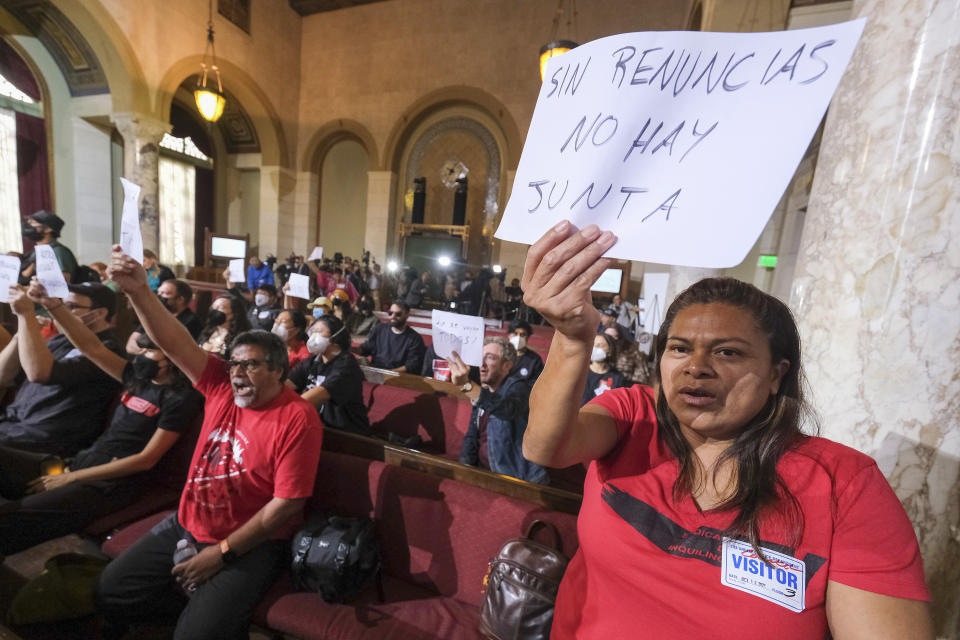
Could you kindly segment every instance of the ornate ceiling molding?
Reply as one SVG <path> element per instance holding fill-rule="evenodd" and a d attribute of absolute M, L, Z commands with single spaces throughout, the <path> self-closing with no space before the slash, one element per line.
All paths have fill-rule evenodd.
<path fill-rule="evenodd" d="M 290 7 L 295 11 L 302 16 L 306 16 L 318 13 L 333 11 L 362 5 L 385 1 L 386 0 L 288 0 Z"/>

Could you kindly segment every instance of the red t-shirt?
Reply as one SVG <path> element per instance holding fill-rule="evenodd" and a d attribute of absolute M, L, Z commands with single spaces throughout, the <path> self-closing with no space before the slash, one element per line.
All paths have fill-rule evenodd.
<path fill-rule="evenodd" d="M 903 598 L 930 600 L 915 534 L 900 502 L 872 459 L 848 447 L 820 438 L 807 438 L 782 457 L 777 469 L 803 510 L 803 531 L 798 548 L 791 547 L 784 523 L 776 514 L 760 523 L 761 547 L 790 557 L 806 573 L 781 572 L 781 585 L 797 587 L 796 577 L 805 585 L 800 613 L 761 595 L 722 584 L 723 572 L 753 556 L 752 551 L 723 550 L 723 532 L 734 520 L 734 512 L 700 511 L 689 494 L 677 504 L 671 497 L 679 466 L 658 436 L 652 389 L 638 385 L 610 391 L 593 400 L 614 416 L 620 437 L 617 449 L 589 466 L 578 524 L 580 548 L 567 569 L 558 596 L 551 638 L 686 638 L 795 640 L 826 637 L 825 590 L 829 580 L 872 592 Z M 777 573 L 769 573 L 776 587 Z M 799 600 L 796 588 L 789 594 Z"/>
<path fill-rule="evenodd" d="M 206 397 L 204 420 L 181 499 L 178 514 L 179 521 L 199 542 L 210 543 L 223 539 L 247 521 L 273 498 L 297 499 L 311 497 L 322 444 L 322 425 L 315 409 L 287 387 L 269 404 L 258 409 L 240 408 L 234 402 L 226 362 L 211 354 L 207 366 L 195 387 Z M 279 538 L 290 536 L 298 523 L 293 520 L 273 536 Z"/>
<path fill-rule="evenodd" d="M 308 349 L 305 342 L 296 341 L 293 348 L 288 346 L 287 349 L 290 369 L 292 370 L 295 366 L 304 360 L 308 359 L 312 355 Z"/>

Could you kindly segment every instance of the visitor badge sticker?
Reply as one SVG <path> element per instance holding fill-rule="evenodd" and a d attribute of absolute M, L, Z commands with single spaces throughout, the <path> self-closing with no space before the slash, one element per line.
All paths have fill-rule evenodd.
<path fill-rule="evenodd" d="M 757 596 L 796 612 L 804 611 L 805 575 L 805 564 L 794 557 L 764 548 L 763 551 L 769 563 L 764 563 L 757 555 L 749 543 L 724 537 L 721 573 L 721 584 Z"/>

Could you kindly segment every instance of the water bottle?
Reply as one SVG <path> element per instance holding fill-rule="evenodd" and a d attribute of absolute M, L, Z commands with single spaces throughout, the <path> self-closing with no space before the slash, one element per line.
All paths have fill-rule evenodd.
<path fill-rule="evenodd" d="M 175 566 L 197 555 L 198 551 L 195 545 L 190 541 L 186 539 L 182 539 L 177 542 L 177 547 L 173 555 L 173 562 Z M 181 585 L 181 588 L 187 596 L 192 596 L 196 589 L 196 585 Z"/>

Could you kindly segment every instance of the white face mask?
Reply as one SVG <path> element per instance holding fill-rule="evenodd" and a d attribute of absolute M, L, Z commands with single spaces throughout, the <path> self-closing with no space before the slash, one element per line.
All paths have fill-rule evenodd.
<path fill-rule="evenodd" d="M 289 339 L 289 331 L 285 326 L 281 325 L 274 325 L 271 332 L 285 342 Z"/>
<path fill-rule="evenodd" d="M 608 354 L 601 347 L 594 346 L 592 350 L 591 357 L 591 362 L 601 362 L 607 360 Z"/>
<path fill-rule="evenodd" d="M 313 333 L 309 338 L 307 342 L 307 349 L 311 354 L 316 355 L 324 353 L 330 344 L 330 338 L 322 336 L 318 333 Z"/>
<path fill-rule="evenodd" d="M 254 299 L 255 303 L 255 306 L 260 307 L 267 305 L 269 301 L 269 296 L 265 294 L 259 293 L 256 294 Z"/>
<path fill-rule="evenodd" d="M 526 348 L 527 342 L 526 337 L 518 335 L 515 335 L 510 337 L 509 341 L 514 347 L 518 352 Z"/>

